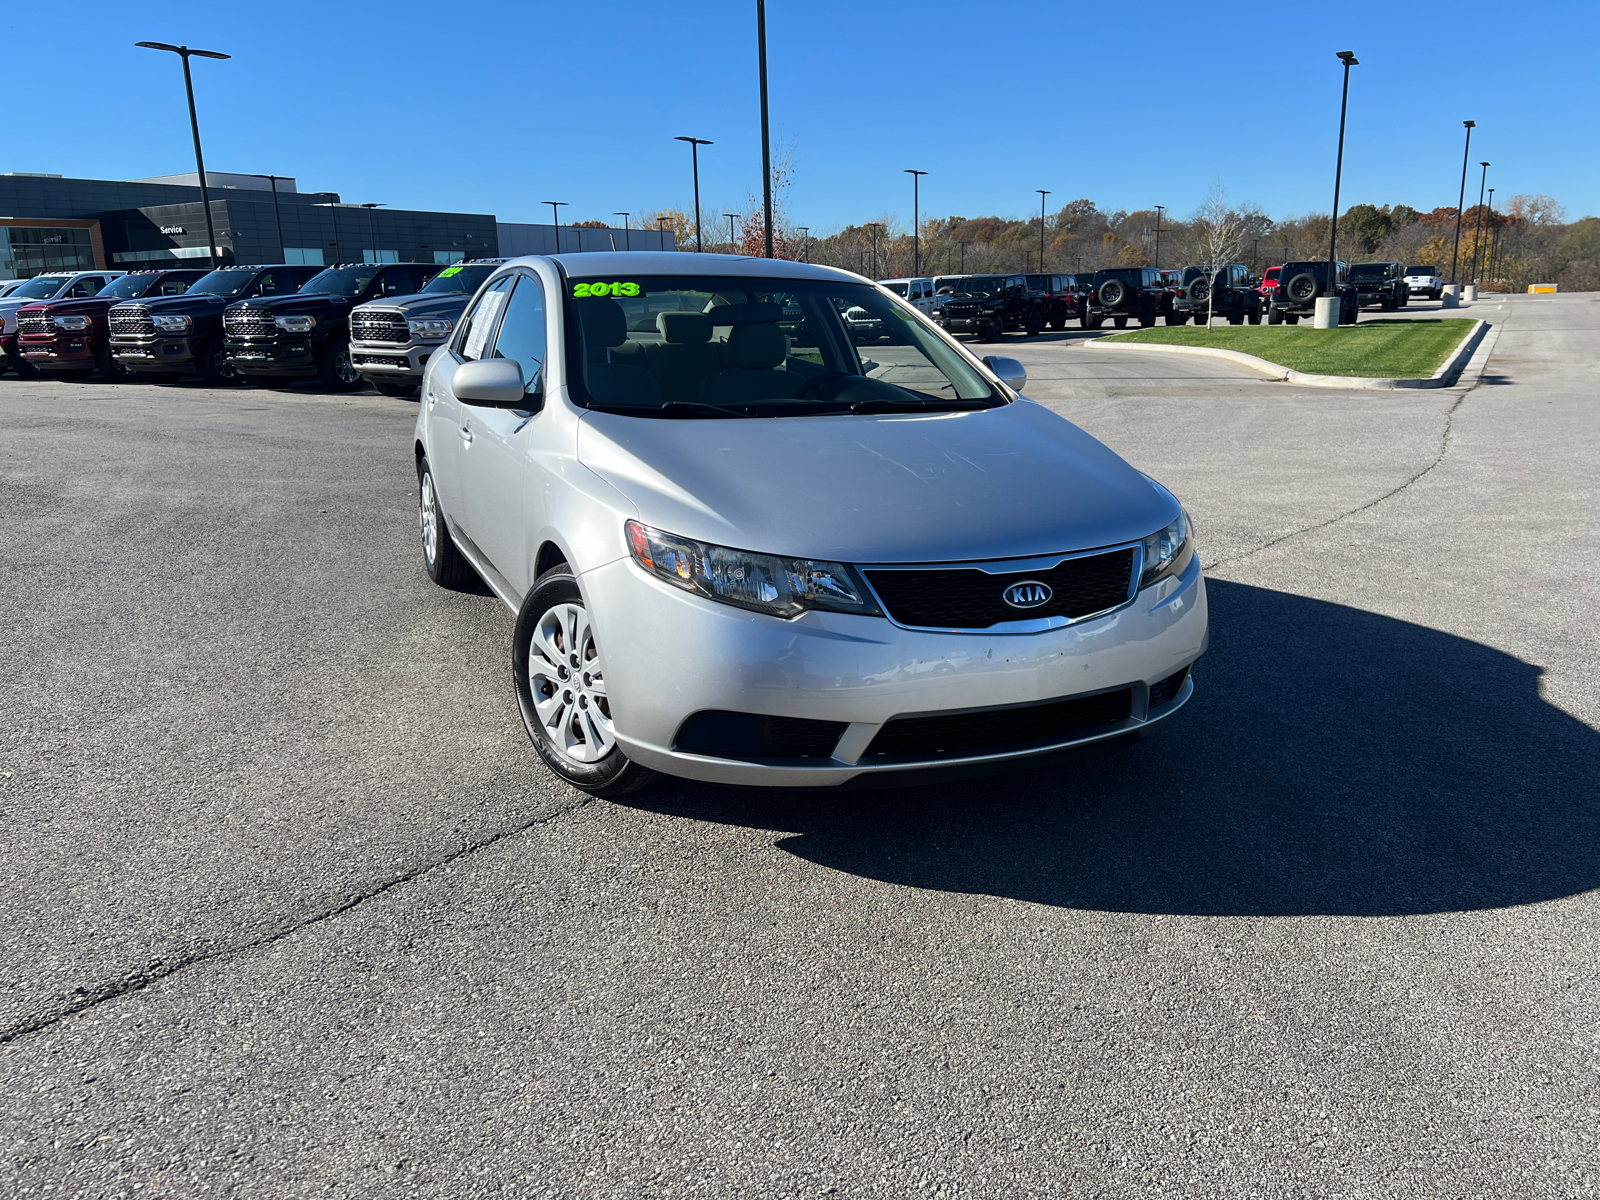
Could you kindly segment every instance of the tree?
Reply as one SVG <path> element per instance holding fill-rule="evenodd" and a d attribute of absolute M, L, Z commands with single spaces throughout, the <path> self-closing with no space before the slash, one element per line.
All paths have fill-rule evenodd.
<path fill-rule="evenodd" d="M 1509 215 L 1539 226 L 1564 224 L 1566 219 L 1566 209 L 1550 196 L 1541 194 L 1520 194 L 1512 196 L 1505 209 Z"/>
<path fill-rule="evenodd" d="M 1392 228 L 1393 223 L 1389 210 L 1369 204 L 1355 204 L 1347 209 L 1340 221 L 1340 236 L 1352 248 L 1351 258 L 1364 257 L 1374 252 L 1379 244 Z"/>
<path fill-rule="evenodd" d="M 1219 182 L 1210 189 L 1206 200 L 1192 221 L 1207 275 L 1207 329 L 1212 324 L 1218 275 L 1221 269 L 1238 258 L 1244 239 L 1244 224 L 1238 213 L 1228 207 L 1224 186 Z"/>

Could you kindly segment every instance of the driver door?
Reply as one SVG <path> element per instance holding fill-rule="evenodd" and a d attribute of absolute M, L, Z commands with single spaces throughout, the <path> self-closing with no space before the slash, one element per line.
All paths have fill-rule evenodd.
<path fill-rule="evenodd" d="M 452 532 L 458 532 L 470 543 L 473 539 L 467 518 L 467 490 L 464 482 L 477 462 L 470 453 L 473 436 L 464 419 L 464 413 L 451 388 L 454 372 L 462 363 L 483 357 L 490 345 L 514 278 L 508 275 L 492 283 L 469 309 L 453 347 L 433 354 L 422 400 L 427 409 L 428 451 L 438 498 Z"/>

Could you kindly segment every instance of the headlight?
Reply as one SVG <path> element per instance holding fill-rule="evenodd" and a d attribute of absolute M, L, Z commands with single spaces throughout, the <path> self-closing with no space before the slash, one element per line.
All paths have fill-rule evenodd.
<path fill-rule="evenodd" d="M 776 557 L 700 543 L 668 534 L 630 520 L 625 525 L 632 558 L 642 567 L 664 581 L 716 601 L 787 619 L 812 609 L 872 615 L 881 615 L 851 567 L 841 563 Z"/>
<path fill-rule="evenodd" d="M 1180 516 L 1158 533 L 1143 539 L 1144 567 L 1139 586 L 1141 589 L 1184 569 L 1192 555 L 1191 528 L 1187 513 L 1180 508 Z"/>
<path fill-rule="evenodd" d="M 81 315 L 63 315 L 53 317 L 53 323 L 59 329 L 65 331 L 80 332 L 89 328 L 91 318 Z"/>
<path fill-rule="evenodd" d="M 410 331 L 414 338 L 425 340 L 439 340 L 448 336 L 452 328 L 452 322 L 447 319 L 419 319 L 407 321 Z"/>
<path fill-rule="evenodd" d="M 185 315 L 156 315 L 151 318 L 155 329 L 165 333 L 182 333 L 189 330 L 192 324 L 190 316 Z"/>
<path fill-rule="evenodd" d="M 315 324 L 315 318 L 309 315 L 290 315 L 275 317 L 275 323 L 278 328 L 286 332 L 300 334 L 309 333 Z"/>

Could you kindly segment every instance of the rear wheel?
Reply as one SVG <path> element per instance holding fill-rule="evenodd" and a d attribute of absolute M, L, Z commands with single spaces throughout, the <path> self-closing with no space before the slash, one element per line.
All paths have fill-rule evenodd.
<path fill-rule="evenodd" d="M 430 465 L 425 457 L 418 465 L 419 517 L 425 568 L 431 580 L 441 587 L 457 590 L 471 583 L 476 577 L 474 570 L 456 547 L 439 504 Z"/>
<path fill-rule="evenodd" d="M 1297 325 L 1300 318 L 1298 314 L 1290 313 L 1284 315 L 1284 321 L 1291 325 Z"/>
<path fill-rule="evenodd" d="M 617 742 L 604 666 L 591 617 L 571 571 L 564 563 L 542 574 L 521 606 L 513 639 L 513 683 L 527 734 L 547 766 L 569 784 L 594 796 L 615 796 L 635 792 L 657 780 L 658 774 L 628 759 Z"/>
<path fill-rule="evenodd" d="M 1283 322 L 1283 314 L 1275 307 L 1269 308 L 1267 316 L 1267 325 L 1277 325 Z"/>
<path fill-rule="evenodd" d="M 1116 328 L 1121 329 L 1126 328 L 1129 318 L 1125 315 L 1118 315 L 1113 318 L 1113 323 Z"/>
<path fill-rule="evenodd" d="M 1189 314 L 1174 309 L 1168 312 L 1165 317 L 1167 326 L 1181 325 L 1185 324 L 1189 318 Z"/>
<path fill-rule="evenodd" d="M 1245 322 L 1245 315 L 1241 307 L 1233 307 L 1228 314 L 1228 320 L 1230 325 L 1243 325 Z"/>
<path fill-rule="evenodd" d="M 1248 316 L 1248 323 L 1252 325 L 1259 325 L 1261 322 L 1261 313 L 1259 307 L 1249 311 Z"/>

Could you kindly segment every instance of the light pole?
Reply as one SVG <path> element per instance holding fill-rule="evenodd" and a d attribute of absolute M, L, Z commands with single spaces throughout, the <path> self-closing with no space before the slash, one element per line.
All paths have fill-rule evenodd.
<path fill-rule="evenodd" d="M 380 202 L 366 202 L 359 205 L 368 211 L 369 217 L 369 235 L 373 248 L 373 261 L 376 265 L 379 261 L 379 252 L 375 232 L 375 220 L 374 209 L 385 205 Z"/>
<path fill-rule="evenodd" d="M 1460 193 L 1458 200 L 1458 210 L 1452 259 L 1451 285 L 1455 285 L 1456 281 L 1462 218 L 1462 211 L 1464 204 L 1466 177 L 1470 153 L 1470 141 L 1475 121 L 1467 120 L 1463 122 L 1466 132 Z"/>
<path fill-rule="evenodd" d="M 1159 270 L 1159 251 L 1160 245 L 1161 223 L 1166 206 L 1159 205 L 1155 205 L 1154 208 L 1157 213 L 1157 218 L 1155 236 L 1154 267 Z"/>
<path fill-rule="evenodd" d="M 913 206 L 913 239 L 914 253 L 913 276 L 920 275 L 919 201 L 919 190 L 920 178 L 929 172 L 915 169 L 905 169 L 904 173 L 913 174 L 914 201 Z"/>
<path fill-rule="evenodd" d="M 1480 199 L 1477 216 L 1475 222 L 1475 235 L 1473 253 L 1472 284 L 1478 284 L 1478 275 L 1479 251 L 1482 242 L 1484 203 L 1484 192 L 1487 170 L 1491 164 L 1485 161 L 1480 163 L 1483 169 L 1480 184 Z"/>
<path fill-rule="evenodd" d="M 757 0 L 757 19 L 760 107 L 763 171 L 765 258 L 774 259 L 773 203 L 772 198 L 772 177 L 770 152 L 765 17 L 765 0 Z"/>
<path fill-rule="evenodd" d="M 559 229 L 559 215 L 558 211 L 560 206 L 567 206 L 567 202 L 554 202 L 549 200 L 542 202 L 552 207 L 554 233 L 555 237 L 555 253 L 560 254 Z"/>
<path fill-rule="evenodd" d="M 1336 52 L 1344 67 L 1340 125 L 1336 163 L 1336 176 L 1331 223 L 1327 281 L 1328 294 L 1333 296 L 1336 285 L 1335 265 L 1339 196 L 1342 173 L 1342 157 L 1345 135 L 1349 72 L 1352 66 L 1360 64 L 1352 51 Z"/>
<path fill-rule="evenodd" d="M 1491 239 L 1486 272 L 1491 280 L 1496 278 L 1495 269 L 1495 259 L 1498 247 L 1498 223 L 1493 214 L 1493 197 L 1495 189 L 1488 189 L 1488 204 L 1491 228 Z"/>
<path fill-rule="evenodd" d="M 620 215 L 624 217 L 625 242 L 625 250 L 631 250 L 631 235 L 629 229 L 629 223 L 628 219 L 632 214 L 628 212 L 614 212 L 614 215 Z"/>
<path fill-rule="evenodd" d="M 286 257 L 286 249 L 282 229 L 278 195 L 275 183 L 281 178 L 289 178 L 272 175 L 258 175 L 252 177 L 268 178 L 272 196 L 276 229 L 280 248 L 280 262 Z"/>
<path fill-rule="evenodd" d="M 809 227 L 805 226 L 800 226 L 796 228 L 802 235 L 802 252 L 805 256 L 803 261 L 809 262 L 810 240 Z"/>
<path fill-rule="evenodd" d="M 1045 267 L 1045 237 L 1046 209 L 1046 197 L 1052 192 L 1042 189 L 1035 189 L 1041 196 L 1041 219 L 1040 242 L 1040 271 L 1043 272 Z"/>
<path fill-rule="evenodd" d="M 965 241 L 957 241 L 960 248 L 960 273 L 965 275 L 964 260 L 965 247 L 968 243 Z"/>
<path fill-rule="evenodd" d="M 691 144 L 694 194 L 696 245 L 696 252 L 701 252 L 703 248 L 701 228 L 700 201 L 698 183 L 698 164 L 697 157 L 699 145 L 710 145 L 715 143 L 710 141 L 688 136 L 678 136 L 673 139 Z"/>
<path fill-rule="evenodd" d="M 738 254 L 735 230 L 736 214 L 724 213 L 723 215 L 729 220 L 730 228 L 730 251 L 736 254 Z"/>
<path fill-rule="evenodd" d="M 218 266 L 216 240 L 201 146 L 189 61 L 191 56 L 223 60 L 231 58 L 228 54 L 156 42 L 138 42 L 135 46 L 175 53 L 181 58 L 197 167 L 197 174 L 208 239 L 208 262 L 213 270 Z"/>
<path fill-rule="evenodd" d="M 318 192 L 310 195 L 332 197 L 329 203 L 316 204 L 312 206 L 329 208 L 333 235 L 333 263 L 327 265 L 338 265 L 342 256 L 341 252 L 337 219 L 337 212 L 340 202 L 338 193 L 324 192 Z"/>
<path fill-rule="evenodd" d="M 658 234 L 660 238 L 660 249 L 665 250 L 666 246 L 665 239 L 665 225 L 673 219 L 668 216 L 659 216 L 655 219 L 658 225 Z"/>

